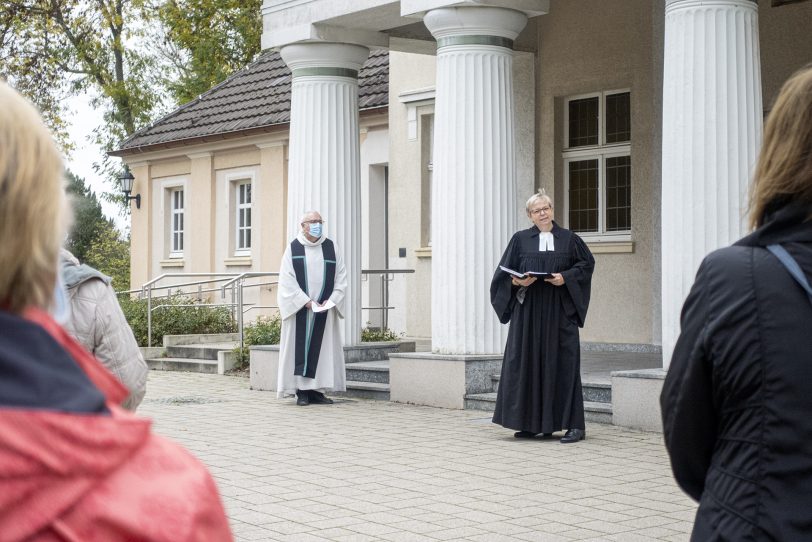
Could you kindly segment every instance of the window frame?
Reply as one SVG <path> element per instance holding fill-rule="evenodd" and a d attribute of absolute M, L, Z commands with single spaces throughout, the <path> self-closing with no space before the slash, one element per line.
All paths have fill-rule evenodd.
<path fill-rule="evenodd" d="M 606 97 L 617 94 L 630 93 L 630 109 L 629 114 L 631 122 L 631 90 L 627 88 L 622 88 L 568 96 L 564 100 L 564 119 L 563 142 L 561 155 L 563 162 L 564 186 L 564 222 L 568 228 L 570 224 L 570 163 L 588 160 L 598 160 L 598 230 L 591 232 L 576 232 L 585 242 L 596 242 L 631 241 L 632 223 L 628 230 L 612 231 L 607 231 L 606 192 L 606 158 L 629 156 L 631 165 L 631 133 L 628 141 L 612 143 L 606 143 Z M 569 147 L 569 103 L 572 101 L 598 97 L 598 143 L 594 145 L 586 145 L 574 147 Z"/>
<path fill-rule="evenodd" d="M 252 178 L 242 178 L 232 181 L 231 180 L 234 193 L 234 256 L 250 256 L 253 245 L 253 197 L 254 195 Z M 246 186 L 250 187 L 250 200 L 247 204 L 240 202 L 240 190 L 242 186 Z M 241 231 L 248 231 L 250 241 L 247 247 L 240 247 L 240 235 Z M 250 217 L 248 226 L 240 227 L 240 213 L 245 209 Z"/>
<path fill-rule="evenodd" d="M 224 176 L 225 185 L 227 190 L 225 194 L 226 200 L 228 206 L 227 210 L 229 234 L 228 252 L 234 257 L 251 257 L 255 239 L 253 206 L 256 196 L 255 190 L 256 176 L 254 170 L 233 170 Z M 240 210 L 246 208 L 239 205 L 239 185 L 251 184 L 251 203 L 248 207 L 251 211 L 251 223 L 250 227 L 251 235 L 251 248 L 239 248 L 239 216 Z"/>
<path fill-rule="evenodd" d="M 183 258 L 186 244 L 185 225 L 186 227 L 185 207 L 186 201 L 185 186 L 181 184 L 182 185 L 166 186 L 169 204 L 168 253 L 168 258 Z M 181 215 L 182 228 L 178 230 L 175 229 L 175 219 L 177 215 Z M 181 194 L 181 207 L 176 207 L 176 194 Z M 175 243 L 176 238 L 176 234 L 180 234 L 180 248 L 178 249 Z"/>

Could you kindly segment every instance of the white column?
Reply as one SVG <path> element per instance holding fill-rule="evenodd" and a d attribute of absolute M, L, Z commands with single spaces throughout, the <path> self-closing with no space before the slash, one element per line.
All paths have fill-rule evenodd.
<path fill-rule="evenodd" d="M 680 312 L 702 258 L 710 251 L 734 242 L 744 234 L 747 190 L 757 158 L 762 132 L 762 107 L 757 2 L 749 0 L 666 0 L 663 97 L 662 204 L 662 317 L 663 365 L 667 369 L 679 331 Z"/>
<path fill-rule="evenodd" d="M 528 20 L 523 13 L 508 9 L 485 7 L 451 7 L 428 11 L 423 20 L 437 41 L 437 69 L 435 105 L 434 166 L 432 193 L 432 347 L 437 354 L 475 354 L 500 353 L 503 349 L 507 330 L 498 321 L 489 303 L 489 287 L 493 272 L 510 237 L 516 229 L 516 172 L 514 144 L 512 69 L 513 41 Z"/>
<path fill-rule="evenodd" d="M 360 343 L 361 317 L 361 260 L 360 169 L 358 111 L 358 72 L 368 56 L 368 49 L 363 46 L 320 42 L 294 44 L 283 47 L 279 53 L 292 71 L 291 119 L 288 169 L 287 224 L 288 240 L 297 234 L 302 213 L 311 210 L 318 210 L 326 222 L 325 233 L 337 243 L 345 261 L 349 282 L 343 325 L 344 344 Z"/>

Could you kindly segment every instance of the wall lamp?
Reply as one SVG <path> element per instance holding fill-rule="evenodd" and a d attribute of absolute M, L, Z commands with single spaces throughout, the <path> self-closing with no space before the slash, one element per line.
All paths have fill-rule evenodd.
<path fill-rule="evenodd" d="M 141 196 L 140 194 L 133 196 L 129 195 L 131 194 L 134 182 L 134 177 L 127 166 L 125 166 L 124 171 L 120 177 L 119 176 L 121 190 L 123 193 L 126 201 L 135 200 L 136 208 L 140 210 Z"/>

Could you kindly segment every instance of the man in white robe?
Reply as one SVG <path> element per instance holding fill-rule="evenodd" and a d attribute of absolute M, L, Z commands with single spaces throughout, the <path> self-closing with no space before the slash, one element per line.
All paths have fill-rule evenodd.
<path fill-rule="evenodd" d="M 287 247 L 281 263 L 278 288 L 278 302 L 282 319 L 277 393 L 280 398 L 296 394 L 297 405 L 320 404 L 332 404 L 322 391 L 346 391 L 345 363 L 339 321 L 343 316 L 347 279 L 343 259 L 332 241 L 324 235 L 322 218 L 318 212 L 311 211 L 302 216 L 300 233 Z"/>

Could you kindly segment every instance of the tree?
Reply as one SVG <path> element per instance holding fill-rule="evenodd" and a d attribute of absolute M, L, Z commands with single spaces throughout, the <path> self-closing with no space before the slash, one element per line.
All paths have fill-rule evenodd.
<path fill-rule="evenodd" d="M 66 243 L 66 248 L 70 251 L 82 262 L 86 261 L 88 251 L 95 238 L 99 236 L 103 230 L 114 230 L 115 226 L 112 220 L 105 218 L 100 204 L 95 194 L 86 185 L 85 180 L 68 171 L 66 174 L 68 183 L 67 190 L 73 210 L 73 224 Z"/>
<path fill-rule="evenodd" d="M 84 262 L 112 278 L 112 286 L 117 291 L 122 291 L 130 289 L 130 251 L 129 240 L 122 239 L 117 230 L 111 228 L 99 231 L 92 241 L 87 251 Z"/>
<path fill-rule="evenodd" d="M 168 89 L 179 104 L 192 100 L 252 61 L 260 51 L 260 41 L 262 29 L 261 10 L 262 0 L 166 0 L 157 6 L 157 12 L 165 30 L 165 43 L 169 46 L 163 49 L 164 55 L 175 74 L 175 79 L 167 84 Z"/>

